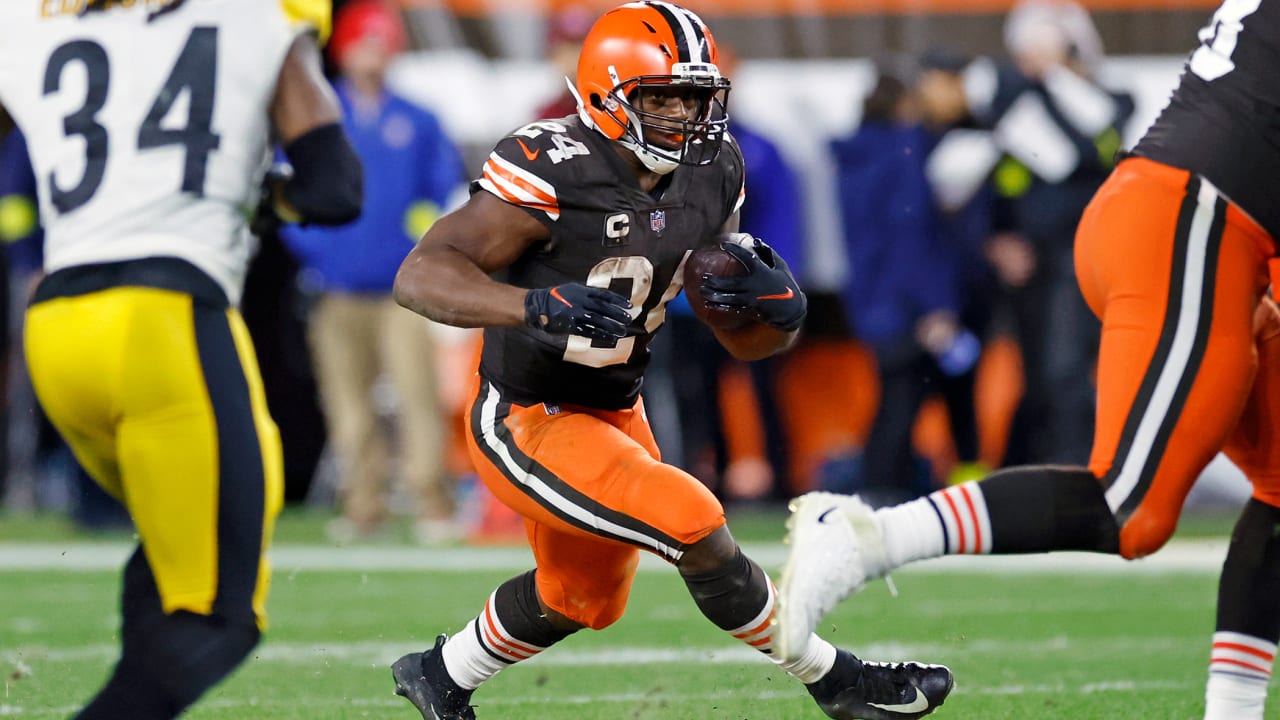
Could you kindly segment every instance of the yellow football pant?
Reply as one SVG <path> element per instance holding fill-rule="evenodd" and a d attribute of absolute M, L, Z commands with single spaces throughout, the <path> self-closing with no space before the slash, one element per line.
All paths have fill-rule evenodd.
<path fill-rule="evenodd" d="M 37 300 L 26 315 L 25 348 L 34 388 L 47 414 L 93 479 L 126 505 L 134 521 L 166 614 L 178 610 L 240 618 L 253 611 L 260 627 L 265 625 L 265 601 L 270 571 L 264 555 L 283 496 L 282 456 L 278 431 L 267 410 L 261 379 L 249 334 L 237 310 L 200 300 L 185 292 L 147 287 L 123 286 Z"/>

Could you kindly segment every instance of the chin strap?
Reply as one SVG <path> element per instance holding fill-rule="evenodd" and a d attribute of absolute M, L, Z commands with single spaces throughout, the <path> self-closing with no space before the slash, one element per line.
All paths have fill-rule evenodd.
<path fill-rule="evenodd" d="M 673 160 L 655 154 L 628 136 L 625 135 L 617 140 L 622 145 L 633 152 L 645 167 L 652 172 L 662 175 L 670 174 L 678 167 L 679 163 Z"/>
<path fill-rule="evenodd" d="M 658 155 L 649 150 L 642 144 L 637 142 L 624 130 L 623 135 L 616 140 L 625 147 L 633 152 L 645 167 L 650 171 L 664 176 L 674 171 L 680 165 L 677 161 Z M 577 90 L 573 82 L 566 76 L 565 81 L 570 92 L 577 102 L 578 114 L 584 125 L 603 133 L 593 120 L 587 111 L 583 99 Z M 616 78 L 616 73 L 610 68 L 611 76 Z M 633 124 L 640 124 L 633 120 Z"/>

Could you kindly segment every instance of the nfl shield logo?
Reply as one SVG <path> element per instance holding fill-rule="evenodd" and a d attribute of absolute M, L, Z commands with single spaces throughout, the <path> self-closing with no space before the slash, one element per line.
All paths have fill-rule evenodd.
<path fill-rule="evenodd" d="M 656 233 L 660 233 L 665 229 L 666 223 L 666 216 L 664 210 L 655 210 L 651 212 L 650 219 L 650 226 L 652 231 Z"/>

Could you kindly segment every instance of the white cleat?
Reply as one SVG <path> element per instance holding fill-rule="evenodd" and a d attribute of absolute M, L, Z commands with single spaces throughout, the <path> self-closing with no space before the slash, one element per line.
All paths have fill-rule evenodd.
<path fill-rule="evenodd" d="M 882 577 L 887 570 L 880 531 L 871 507 L 855 496 L 812 491 L 791 501 L 791 514 L 787 522 L 789 553 L 781 575 L 775 618 L 775 641 L 782 660 L 798 659 L 806 650 L 809 638 L 819 622 L 837 603 L 862 589 L 867 581 Z"/>

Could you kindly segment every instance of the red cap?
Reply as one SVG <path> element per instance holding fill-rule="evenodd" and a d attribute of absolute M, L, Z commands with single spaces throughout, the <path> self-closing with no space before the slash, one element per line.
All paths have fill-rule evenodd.
<path fill-rule="evenodd" d="M 405 49 L 407 42 L 406 32 L 399 13 L 379 0 L 356 0 L 343 6 L 335 17 L 333 33 L 329 43 L 329 49 L 334 59 L 341 65 L 345 54 L 356 44 L 370 37 L 378 38 L 391 54 L 397 54 Z"/>

